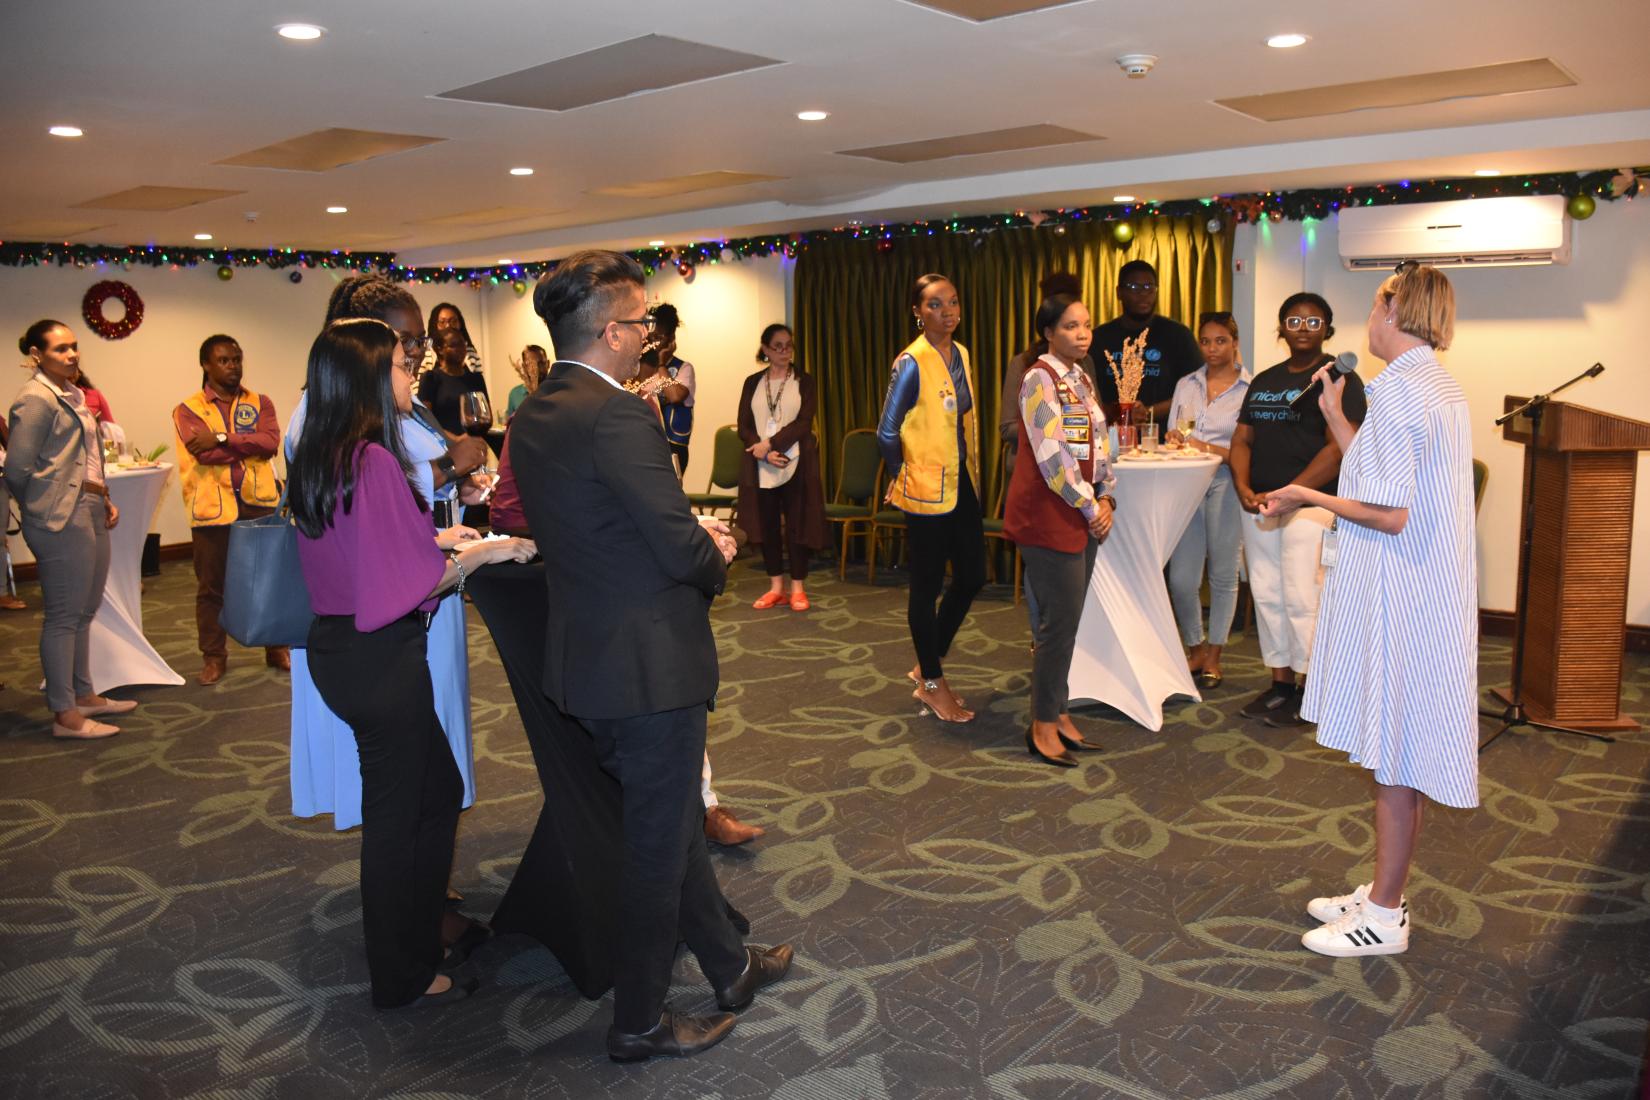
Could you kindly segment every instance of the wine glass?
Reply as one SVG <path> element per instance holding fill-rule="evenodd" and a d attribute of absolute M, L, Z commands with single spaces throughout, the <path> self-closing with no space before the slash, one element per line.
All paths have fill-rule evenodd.
<path fill-rule="evenodd" d="M 1182 449 L 1189 449 L 1192 445 L 1193 436 L 1196 426 L 1196 418 L 1189 416 L 1182 416 L 1176 423 L 1176 430 L 1179 435 Z"/>
<path fill-rule="evenodd" d="M 493 426 L 493 414 L 487 394 L 483 391 L 467 391 L 461 395 L 459 405 L 459 416 L 461 425 L 465 433 L 477 438 L 484 438 Z M 491 472 L 485 464 L 478 471 L 484 474 Z"/>

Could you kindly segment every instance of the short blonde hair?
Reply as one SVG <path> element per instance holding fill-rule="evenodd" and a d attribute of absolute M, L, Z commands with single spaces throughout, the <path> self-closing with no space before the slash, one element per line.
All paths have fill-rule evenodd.
<path fill-rule="evenodd" d="M 1391 304 L 1396 298 L 1394 323 L 1400 331 L 1424 341 L 1437 350 L 1447 349 L 1452 341 L 1455 316 L 1455 301 L 1452 285 L 1442 272 L 1431 266 L 1411 263 L 1401 266 L 1402 270 L 1387 278 L 1378 292 L 1383 303 Z"/>

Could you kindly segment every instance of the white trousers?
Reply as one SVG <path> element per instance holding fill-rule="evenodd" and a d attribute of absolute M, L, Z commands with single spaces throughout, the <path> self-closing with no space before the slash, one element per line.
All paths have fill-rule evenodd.
<path fill-rule="evenodd" d="M 1329 511 L 1319 508 L 1302 508 L 1281 517 L 1244 516 L 1243 533 L 1244 556 L 1257 623 L 1263 661 L 1269 668 L 1290 668 L 1304 676 L 1308 671 L 1324 573 L 1321 563 L 1322 539 L 1334 516 Z"/>

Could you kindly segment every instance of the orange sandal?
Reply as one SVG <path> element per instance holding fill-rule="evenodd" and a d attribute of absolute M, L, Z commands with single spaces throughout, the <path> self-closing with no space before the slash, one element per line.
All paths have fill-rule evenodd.
<path fill-rule="evenodd" d="M 808 611 L 811 605 L 805 592 L 793 592 L 789 599 L 789 605 L 793 611 L 802 612 Z"/>
<path fill-rule="evenodd" d="M 752 608 L 759 610 L 771 609 L 785 601 L 785 597 L 782 592 L 768 591 L 752 603 Z"/>

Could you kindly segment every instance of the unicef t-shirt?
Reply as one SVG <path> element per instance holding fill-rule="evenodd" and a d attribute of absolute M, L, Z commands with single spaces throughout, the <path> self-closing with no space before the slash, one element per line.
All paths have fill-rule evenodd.
<path fill-rule="evenodd" d="M 1257 374 L 1252 380 L 1237 420 L 1251 428 L 1250 489 L 1257 493 L 1269 492 L 1294 481 L 1326 444 L 1327 422 L 1315 399 L 1305 403 L 1298 413 L 1288 405 L 1309 384 L 1314 371 L 1291 371 L 1286 361 Z M 1349 421 L 1360 425 L 1365 415 L 1366 405 L 1363 384 L 1356 371 L 1345 375 L 1342 407 Z M 1336 492 L 1338 477 L 1312 487 L 1332 494 Z M 1329 362 L 1331 357 L 1325 356 L 1321 362 Z"/>
<path fill-rule="evenodd" d="M 1200 350 L 1190 330 L 1172 319 L 1159 315 L 1149 321 L 1140 389 L 1136 401 L 1143 406 L 1171 400 L 1178 381 L 1204 365 Z M 1098 395 L 1102 403 L 1115 403 L 1119 400 L 1116 382 L 1104 354 L 1109 351 L 1121 370 L 1123 342 L 1138 335 L 1141 327 L 1120 317 L 1095 328 L 1090 353 L 1098 380 Z"/>

